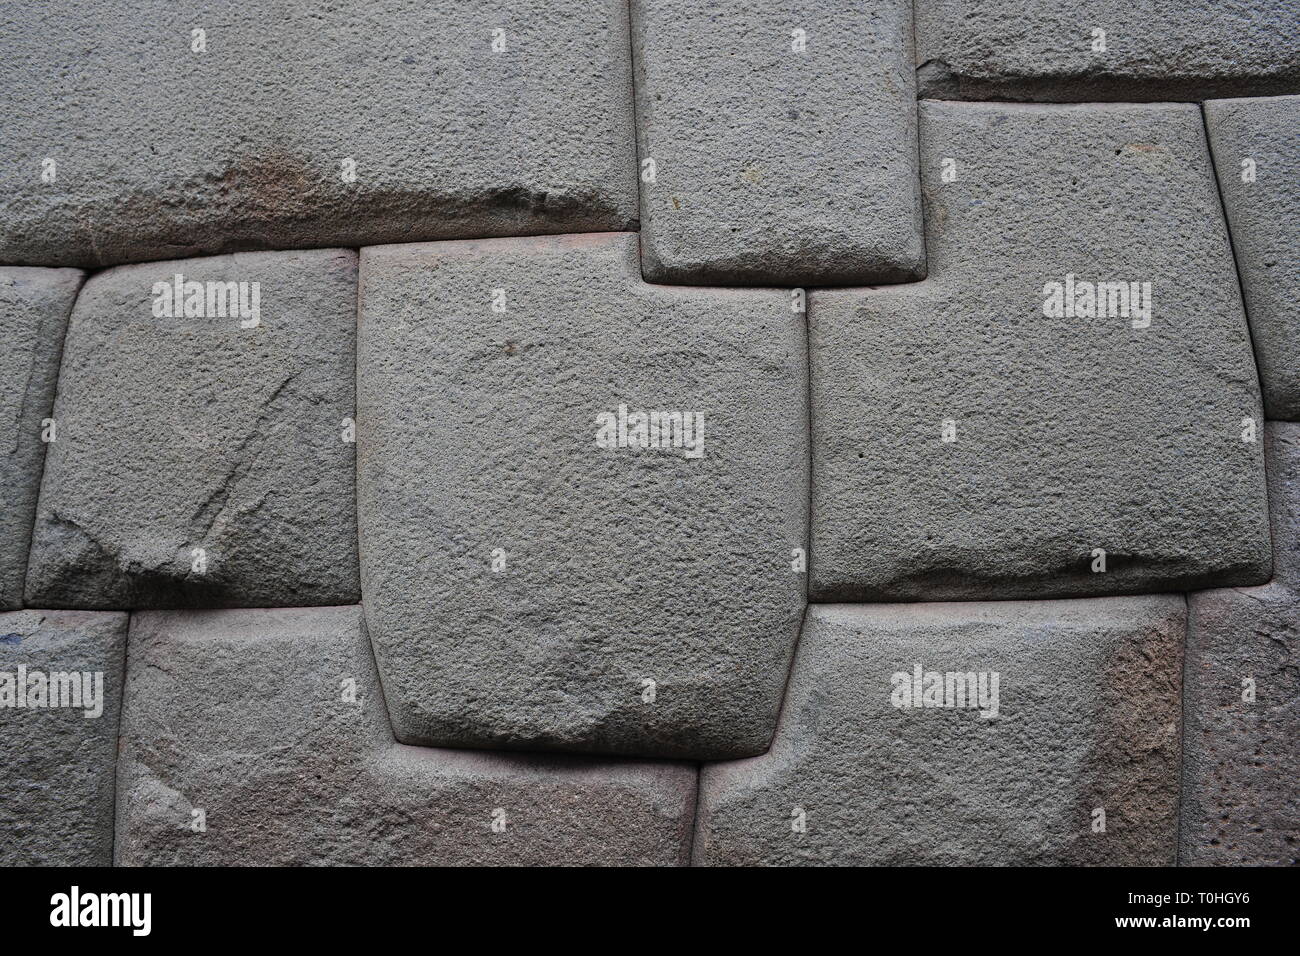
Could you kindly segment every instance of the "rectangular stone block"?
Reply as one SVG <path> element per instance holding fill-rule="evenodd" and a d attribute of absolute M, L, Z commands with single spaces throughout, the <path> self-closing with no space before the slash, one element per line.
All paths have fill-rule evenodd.
<path fill-rule="evenodd" d="M 1065 601 L 811 606 L 776 739 L 764 756 L 703 766 L 694 861 L 704 865 L 1167 865 L 1175 861 L 1178 809 L 1182 651 L 1186 613 L 1181 595 Z"/>
<path fill-rule="evenodd" d="M 114 268 L 93 276 L 81 292 L 70 321 L 54 413 L 58 439 L 49 444 L 26 584 L 28 606 L 98 608 L 315 605 L 357 601 L 359 590 L 356 550 L 354 445 L 356 253 L 345 249 L 296 252 L 257 253 Z"/>
<path fill-rule="evenodd" d="M 1148 0 L 1142 3 L 1114 0 L 915 0 L 918 83 L 924 97 L 951 99 L 999 99 L 1069 101 L 1134 101 L 1199 100 L 1211 97 L 1300 92 L 1300 7 L 1291 0 L 1251 0 L 1239 3 Z"/>
<path fill-rule="evenodd" d="M 361 245 L 380 242 L 633 228 L 636 219 L 635 140 L 626 0 L 507 0 L 487 5 L 448 0 L 342 0 L 325 5 L 305 0 L 282 0 L 272 6 L 126 0 L 8 4 L 0 55 L 0 111 L 7 119 L 0 150 L 0 262 L 89 266 L 250 250 Z"/>
<path fill-rule="evenodd" d="M 1184 709 L 1186 718 L 1179 858 L 1184 865 L 1294 865 L 1300 861 L 1300 794 L 1295 783 L 1300 775 L 1300 544 L 1300 424 L 1269 423 L 1268 430 L 1269 481 L 1276 559 L 1274 580 L 1263 587 L 1203 591 L 1189 596 L 1190 613 Z"/>
<path fill-rule="evenodd" d="M 0 614 L 0 787 L 0 866 L 108 866 L 112 863 L 117 736 L 123 684 L 128 618 L 124 613 L 24 610 Z"/>
<path fill-rule="evenodd" d="M 364 602 L 397 738 L 407 744 L 514 749 L 553 749 L 690 759 L 760 753 L 770 741 L 804 604 L 807 468 L 805 320 L 788 291 L 670 288 L 641 282 L 636 235 L 614 234 L 363 248 L 358 360 L 360 524 Z"/>
<path fill-rule="evenodd" d="M 0 443 L 7 451 L 0 459 L 0 493 L 5 505 L 0 511 L 0 610 L 21 608 L 29 547 L 45 454 L 46 421 L 52 411 L 62 348 L 69 315 L 83 276 L 79 270 L 0 267 L 0 351 Z"/>
<path fill-rule="evenodd" d="M 809 298 L 813 446 L 812 595 L 816 600 L 913 600 L 1054 597 L 1135 593 L 1263 583 L 1271 567 L 1258 378 L 1199 110 L 1194 106 L 964 104 L 927 101 L 922 104 L 922 156 L 931 270 L 926 282 L 894 288 L 814 291 Z"/>
<path fill-rule="evenodd" d="M 637 102 L 643 268 L 646 280 L 710 285 L 743 284 L 834 285 L 908 281 L 925 275 L 917 156 L 911 8 L 910 0 L 876 0 L 852 5 L 822 0 L 775 6 L 735 2 L 701 4 L 688 0 L 636 0 L 632 3 Z"/>
<path fill-rule="evenodd" d="M 1300 96 L 1220 100 L 1204 103 L 1206 123 L 1239 269 L 1261 381 L 1264 406 L 1268 419 L 1300 421 L 1300 320 L 1295 307 L 1300 298 Z"/>
<path fill-rule="evenodd" d="M 117 862 L 121 865 L 609 865 L 682 863 L 688 852 L 697 774 L 691 765 L 476 753 L 405 747 L 393 742 L 359 606 L 329 608 L 137 613 L 133 618 L 118 797 Z"/>

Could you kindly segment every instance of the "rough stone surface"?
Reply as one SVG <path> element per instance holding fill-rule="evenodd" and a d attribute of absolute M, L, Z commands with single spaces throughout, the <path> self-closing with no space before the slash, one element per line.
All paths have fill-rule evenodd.
<path fill-rule="evenodd" d="M 0 776 L 0 866 L 108 866 L 112 863 L 116 755 L 128 618 L 124 613 L 24 610 L 0 614 Z M 24 690 L 31 690 L 37 674 L 47 679 L 67 674 L 90 675 L 89 688 L 103 709 L 94 717 L 95 706 L 15 706 L 21 673 Z M 27 698 L 29 704 L 42 704 L 41 697 Z M 74 698 L 60 697 L 64 705 Z M 94 677 L 102 674 L 102 686 Z"/>
<path fill-rule="evenodd" d="M 922 96 L 951 99 L 1013 99 L 1089 101 L 1200 100 L 1206 97 L 1300 92 L 1300 6 L 1293 0 L 1217 0 L 1193 4 L 1181 0 L 980 0 L 914 0 L 918 77 Z M 1094 49 L 1097 29 L 1104 31 L 1105 50 Z"/>
<path fill-rule="evenodd" d="M 627 228 L 636 220 L 635 146 L 626 0 L 507 0 L 489 5 L 437 0 L 343 0 L 323 6 L 307 0 L 282 0 L 271 7 L 168 0 L 99 0 L 91 4 L 58 0 L 36 4 L 7 4 L 0 15 L 5 55 L 0 58 L 0 110 L 6 121 L 0 144 L 0 263 L 96 265 L 244 250 Z M 54 183 L 41 180 L 47 158 L 56 162 Z M 195 29 L 203 29 L 206 52 L 195 52 Z M 355 182 L 344 181 L 346 159 L 355 161 Z M 495 30 L 504 30 L 504 51 L 494 52 Z"/>
<path fill-rule="evenodd" d="M 1219 100 L 1204 104 L 1206 122 L 1240 273 L 1268 419 L 1300 420 L 1300 319 L 1295 306 L 1300 300 L 1300 96 L 1283 97 Z"/>
<path fill-rule="evenodd" d="M 916 158 L 915 77 L 912 65 L 911 12 L 909 0 L 878 0 L 853 6 L 822 0 L 773 7 L 735 2 L 701 4 L 688 0 L 633 0 L 639 153 L 655 163 L 655 182 L 640 178 L 643 264 L 646 280 L 696 284 L 833 285 L 905 281 L 923 276 L 925 259 Z"/>
<path fill-rule="evenodd" d="M 890 865 L 1173 864 L 1178 813 L 1179 703 L 1185 612 L 1182 596 L 1057 601 L 858 606 L 828 605 L 810 607 L 778 735 L 770 753 L 746 760 L 704 765 L 694 862 L 705 864 L 885 864 Z M 998 672 L 998 716 L 986 720 L 973 708 L 894 707 L 894 673 L 910 676 L 918 663 L 927 672 Z M 1093 832 L 1098 807 L 1105 812 L 1105 833 Z M 801 810 L 805 831 L 795 832 Z"/>
<path fill-rule="evenodd" d="M 1274 540 L 1277 548 L 1275 580 L 1263 587 L 1213 590 L 1191 595 L 1184 706 L 1186 733 L 1179 861 L 1188 865 L 1296 865 L 1300 855 L 1300 699 L 1300 425 L 1276 423 L 1268 427 L 1268 465 Z"/>
<path fill-rule="evenodd" d="M 133 618 L 118 800 L 117 862 L 124 865 L 483 864 L 673 864 L 686 861 L 694 801 L 696 770 L 687 764 L 597 761 L 584 758 L 501 755 L 413 748 L 393 743 L 359 607 L 140 613 Z M 203 830 L 194 828 L 195 810 L 203 810 Z"/>
<path fill-rule="evenodd" d="M 21 608 L 28 552 L 45 454 L 42 427 L 52 410 L 63 341 L 68 319 L 83 274 L 76 269 L 0 268 L 0 410 L 0 446 L 5 450 L 0 460 L 0 496 L 5 504 L 0 510 L 0 609 Z"/>
<path fill-rule="evenodd" d="M 700 758 L 761 753 L 770 740 L 804 603 L 805 580 L 791 553 L 806 546 L 807 472 L 806 354 L 803 313 L 793 311 L 789 291 L 668 288 L 641 283 L 634 234 L 380 247 L 362 249 L 362 300 L 359 333 L 359 523 L 366 612 L 398 739 L 406 743 L 503 748 L 541 748 Z M 598 415 L 616 414 L 621 403 L 631 412 L 659 410 L 703 415 L 702 456 L 689 458 L 684 449 L 598 448 Z M 504 312 L 492 311 L 495 289 L 504 290 Z"/>
<path fill-rule="evenodd" d="M 1084 596 L 1264 583 L 1271 569 L 1262 441 L 1243 441 L 1247 418 L 1263 430 L 1257 374 L 1197 106 L 1058 106 L 922 103 L 922 155 L 931 274 L 925 282 L 891 289 L 817 291 L 809 299 L 813 442 L 812 595 L 819 600 L 898 600 Z M 1133 317 L 1047 317 L 1047 285 L 1071 276 L 1086 282 L 1150 282 L 1150 327 Z M 1105 573 L 1094 572 L 1095 548 L 1107 551 Z M 957 179 L 943 182 L 944 158 L 954 159 Z"/>
<path fill-rule="evenodd" d="M 355 445 L 344 440 L 343 420 L 354 416 L 356 254 L 350 250 L 259 253 L 114 268 L 89 279 L 74 308 L 64 352 L 55 411 L 58 439 L 49 446 L 29 563 L 26 594 L 28 606 L 100 608 L 311 605 L 355 602 L 358 598 L 355 513 Z M 260 325 L 237 317 L 155 317 L 155 282 L 172 283 L 178 273 L 188 282 L 238 282 L 259 283 Z M 196 569 L 196 549 L 206 552 L 206 569 Z"/>

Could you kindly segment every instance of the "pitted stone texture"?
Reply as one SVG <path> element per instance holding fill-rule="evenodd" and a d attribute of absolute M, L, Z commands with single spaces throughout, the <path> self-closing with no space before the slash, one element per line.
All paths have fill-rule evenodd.
<path fill-rule="evenodd" d="M 1017 99 L 1073 101 L 1132 101 L 1199 100 L 1206 97 L 1300 92 L 1300 7 L 1292 0 L 1220 0 L 1192 3 L 1181 0 L 984 0 L 915 0 L 918 81 L 923 96 L 950 99 Z M 1103 38 L 1105 51 L 1093 48 Z"/>
<path fill-rule="evenodd" d="M 1239 267 L 1262 386 L 1264 405 L 1268 418 L 1292 421 L 1300 420 L 1300 318 L 1295 309 L 1300 297 L 1300 96 L 1283 97 L 1222 100 L 1204 104 L 1207 127 Z M 1242 166 L 1249 159 L 1253 168 Z"/>
<path fill-rule="evenodd" d="M 495 748 L 553 749 L 694 758 L 749 755 L 769 744 L 804 603 L 804 575 L 793 569 L 806 538 L 806 357 L 803 313 L 793 311 L 789 291 L 669 288 L 640 282 L 635 234 L 389 246 L 362 250 L 362 300 L 359 333 L 359 514 L 364 602 L 398 740 L 408 743 Z M 703 414 L 703 452 L 597 447 L 597 415 L 617 413 L 621 403 L 629 409 Z"/>
<path fill-rule="evenodd" d="M 830 0 L 811 0 L 777 8 L 728 0 L 707 5 L 687 0 L 633 0 L 638 137 L 642 162 L 655 161 L 655 182 L 640 178 L 643 267 L 646 280 L 696 284 L 833 285 L 905 281 L 925 275 L 917 158 L 913 59 L 909 0 L 874 0 L 851 8 Z"/>
<path fill-rule="evenodd" d="M 630 228 L 636 219 L 635 140 L 626 0 L 506 0 L 488 5 L 446 0 L 343 0 L 329 4 L 284 0 L 272 6 L 124 0 L 6 4 L 0 62 L 0 105 L 7 124 L 0 145 L 0 263 L 97 265 L 240 251 L 465 237 Z M 55 182 L 42 181 L 46 159 L 55 161 Z M 207 52 L 193 52 L 201 28 Z"/>
<path fill-rule="evenodd" d="M 52 411 L 65 330 L 82 276 L 79 270 L 0 267 L 0 378 L 0 443 L 6 451 L 0 459 L 0 495 L 5 503 L 0 512 L 0 610 L 22 607 L 25 572 L 45 453 L 44 424 Z"/>
<path fill-rule="evenodd" d="M 1172 864 L 1176 850 L 1181 669 L 1186 610 L 1181 596 L 1054 601 L 860 606 L 811 606 L 773 750 L 757 758 L 703 766 L 694 862 L 740 865 L 834 864 L 889 865 Z M 894 707 L 895 673 L 910 681 L 917 663 L 926 672 L 998 672 L 997 716 L 985 720 L 976 708 Z M 1098 809 L 1104 810 L 1105 833 L 1093 832 Z"/>
<path fill-rule="evenodd" d="M 1184 710 L 1186 722 L 1180 862 L 1191 865 L 1293 865 L 1300 861 L 1300 799 L 1295 784 L 1300 775 L 1300 561 L 1300 425 L 1272 423 L 1268 427 L 1268 465 L 1274 541 L 1277 548 L 1275 580 L 1264 587 L 1212 590 L 1191 595 Z"/>
<path fill-rule="evenodd" d="M 1300 425 L 1292 423 L 1271 422 L 1266 425 L 1266 443 L 1270 514 L 1274 554 L 1274 581 L 1300 593 Z"/>
<path fill-rule="evenodd" d="M 29 563 L 26 594 L 28 606 L 102 608 L 313 605 L 357 601 L 359 592 L 355 526 L 355 445 L 344 440 L 344 419 L 354 416 L 356 253 L 344 249 L 300 252 L 257 253 L 116 268 L 89 279 L 72 313 L 55 406 L 58 440 L 49 446 Z M 188 282 L 238 282 L 259 283 L 260 325 L 236 317 L 155 318 L 155 283 L 172 283 L 178 273 Z M 205 551 L 205 569 L 196 566 L 195 550 Z"/>
<path fill-rule="evenodd" d="M 691 765 L 491 754 L 411 748 L 393 743 L 359 607 L 140 613 L 133 618 L 118 805 L 117 863 L 126 865 L 353 864 L 378 865 L 440 865 L 673 864 L 685 862 L 694 806 L 695 772 Z M 194 830 L 195 810 L 202 810 L 206 831 Z"/>
<path fill-rule="evenodd" d="M 122 613 L 26 610 L 0 613 L 0 769 L 0 866 L 108 866 L 112 863 L 115 771 L 128 616 Z M 47 678 L 55 675 L 70 696 L 60 696 L 61 703 L 77 701 L 63 675 L 90 675 L 89 687 L 81 680 L 78 689 L 89 689 L 93 699 L 79 698 L 81 706 L 15 707 L 20 672 L 29 690 L 37 673 Z"/>
<path fill-rule="evenodd" d="M 1231 253 L 1197 107 L 995 105 L 923 102 L 922 135 L 931 276 L 923 283 L 890 289 L 814 291 L 809 300 L 813 409 L 812 595 L 819 600 L 910 600 L 1087 596 L 1262 583 L 1270 577 L 1270 556 L 1262 442 L 1243 441 L 1247 418 L 1263 429 L 1258 383 Z M 1153 311 L 1146 329 L 1135 316 L 1054 318 L 1043 314 L 1048 282 L 1065 283 L 1070 275 L 1087 282 L 1150 282 Z M 944 158 L 954 159 L 957 180 L 943 182 Z M 1105 573 L 1093 571 L 1095 549 L 1107 551 Z"/>

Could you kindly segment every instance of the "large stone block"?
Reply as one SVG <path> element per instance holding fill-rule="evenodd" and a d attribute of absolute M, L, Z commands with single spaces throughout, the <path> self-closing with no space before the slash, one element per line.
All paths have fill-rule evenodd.
<path fill-rule="evenodd" d="M 909 0 L 877 0 L 852 6 L 821 0 L 777 7 L 736 2 L 701 4 L 687 0 L 636 0 L 632 3 L 638 135 L 642 165 L 654 160 L 654 182 L 640 178 L 643 266 L 647 280 L 698 284 L 831 285 L 905 281 L 923 276 L 925 260 L 916 158 L 915 76 L 912 62 L 911 9 Z"/>
<path fill-rule="evenodd" d="M 330 608 L 138 613 L 133 617 L 118 799 L 117 863 L 125 865 L 357 864 L 376 865 L 442 865 L 673 864 L 686 861 L 697 777 L 691 765 L 476 753 L 404 747 L 393 742 L 359 607 Z"/>
<path fill-rule="evenodd" d="M 1232 257 L 1197 106 L 996 105 L 923 102 L 922 149 L 931 276 L 922 283 L 895 288 L 815 291 L 809 301 L 813 442 L 812 595 L 819 600 L 911 600 L 1085 596 L 1263 583 L 1270 576 L 1270 557 L 1258 382 Z"/>
<path fill-rule="evenodd" d="M 26 594 L 28 606 L 101 608 L 304 605 L 355 602 L 359 596 L 355 522 L 355 448 L 347 425 L 354 413 L 356 253 L 344 249 L 300 252 L 258 253 L 115 268 L 89 279 L 72 313 L 55 406 L 57 440 L 49 446 L 29 563 Z M 160 316 L 179 275 L 185 280 L 184 308 L 204 315 Z M 230 314 L 235 302 L 249 308 Z"/>
<path fill-rule="evenodd" d="M 1300 96 L 1220 100 L 1204 104 L 1206 122 L 1240 273 L 1262 386 L 1264 406 L 1269 419 L 1300 420 L 1300 319 L 1294 308 L 1300 297 Z"/>
<path fill-rule="evenodd" d="M 109 866 L 113 855 L 115 772 L 128 617 L 123 613 L 25 610 L 0 614 L 0 776 L 0 866 Z"/>
<path fill-rule="evenodd" d="M 55 0 L 6 5 L 0 53 L 0 112 L 7 118 L 0 146 L 0 262 L 95 265 L 261 249 L 630 228 L 636 219 L 635 140 L 626 0 L 506 0 L 488 5 L 448 0 L 343 0 L 324 5 L 306 0 L 283 0 L 272 5 L 207 4 L 198 0 Z"/>
<path fill-rule="evenodd" d="M 1300 7 L 1292 0 L 1250 0 L 1246 2 L 1188 2 L 1181 0 L 979 0 L 915 0 L 918 79 L 923 96 L 953 99 L 1008 99 L 1096 101 L 1198 100 L 1218 96 L 1300 92 Z"/>
<path fill-rule="evenodd" d="M 672 288 L 641 283 L 635 234 L 410 245 L 363 249 L 359 348 L 359 515 L 365 608 L 397 736 L 404 743 L 501 748 L 539 748 L 696 758 L 761 753 L 770 740 L 804 603 L 807 467 L 805 326 L 787 291 Z M 640 412 L 677 413 L 673 447 L 637 430 Z M 633 444 L 618 445 L 625 411 Z"/>
<path fill-rule="evenodd" d="M 1275 580 L 1264 587 L 1204 591 L 1189 596 L 1190 613 L 1184 705 L 1186 724 L 1180 842 L 1180 862 L 1191 865 L 1295 865 L 1300 859 L 1300 797 L 1295 784 L 1300 775 L 1300 581 L 1300 425 L 1272 423 L 1268 426 L 1268 466 L 1276 559 Z"/>
<path fill-rule="evenodd" d="M 1172 864 L 1176 852 L 1180 746 L 1180 694 L 1185 608 L 1182 596 L 1062 601 L 811 607 L 773 750 L 757 758 L 703 766 L 694 859 L 701 864 L 991 865 L 996 864 Z"/>
<path fill-rule="evenodd" d="M 52 411 L 66 323 L 83 276 L 78 270 L 0 267 L 0 357 L 0 443 L 7 451 L 0 459 L 0 493 L 5 503 L 0 512 L 0 609 L 21 608 L 29 547 L 45 454 L 44 423 Z"/>

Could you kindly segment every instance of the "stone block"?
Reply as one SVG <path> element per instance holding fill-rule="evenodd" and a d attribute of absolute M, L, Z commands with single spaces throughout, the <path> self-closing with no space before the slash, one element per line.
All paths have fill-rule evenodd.
<path fill-rule="evenodd" d="M 851 6 L 822 0 L 772 8 L 729 1 L 704 5 L 684 0 L 637 0 L 632 4 L 637 100 L 643 266 L 646 280 L 711 285 L 740 284 L 834 285 L 908 281 L 925 275 L 917 167 L 915 79 L 912 61 L 911 12 L 909 0 L 880 0 Z M 646 162 L 653 161 L 654 182 L 647 181 Z"/>
<path fill-rule="evenodd" d="M 665 757 L 719 757 L 761 753 L 770 740 L 804 604 L 807 468 L 805 324 L 788 291 L 672 288 L 641 283 L 635 234 L 406 245 L 363 249 L 359 341 L 359 517 L 365 608 L 397 738 L 407 744 L 517 749 L 552 749 Z"/>
<path fill-rule="evenodd" d="M 1206 123 L 1237 260 L 1260 375 L 1266 416 L 1272 420 L 1300 421 L 1300 320 L 1294 309 L 1300 298 L 1300 96 L 1282 97 L 1220 100 L 1204 103 Z"/>
<path fill-rule="evenodd" d="M 356 253 L 347 249 L 248 254 L 114 268 L 90 278 L 79 297 L 70 321 L 55 407 L 57 439 L 48 449 L 26 586 L 28 606 L 96 608 L 319 605 L 358 600 L 355 516 L 355 448 L 349 423 L 355 414 Z"/>
<path fill-rule="evenodd" d="M 90 266 L 251 250 L 362 245 L 379 242 L 632 228 L 636 219 L 635 140 L 626 0 L 512 0 L 486 5 L 446 0 L 343 0 L 323 6 L 310 0 L 282 0 L 271 6 L 203 3 L 198 0 L 54 0 L 7 6 L 0 69 L 0 109 L 7 121 L 0 149 L 0 262 Z"/>
<path fill-rule="evenodd" d="M 29 547 L 46 449 L 46 423 L 53 405 L 67 320 L 83 276 L 79 270 L 6 267 L 0 269 L 0 338 L 6 345 L 0 353 L 0 441 L 8 451 L 0 461 L 0 488 L 6 505 L 0 512 L 0 610 L 21 608 Z"/>
<path fill-rule="evenodd" d="M 809 298 L 813 448 L 811 596 L 817 600 L 923 600 L 1065 597 L 1191 589 L 1267 582 L 1271 568 L 1258 377 L 1198 107 L 1189 104 L 1152 106 L 975 104 L 928 101 L 922 104 L 922 154 L 931 276 L 921 283 L 893 288 L 814 291 Z"/>
<path fill-rule="evenodd" d="M 113 860 L 114 797 L 119 717 L 123 685 L 128 616 L 124 613 L 23 610 L 0 614 L 0 796 L 0 866 L 110 866 Z"/>
<path fill-rule="evenodd" d="M 1300 92 L 1300 7 L 1291 0 L 1251 0 L 1245 3 L 1188 3 L 1183 0 L 1149 0 L 1141 4 L 1120 0 L 915 0 L 918 82 L 923 96 L 948 99 L 995 99 L 1081 101 L 1159 101 Z"/>
<path fill-rule="evenodd" d="M 817 605 L 810 607 L 776 741 L 764 756 L 703 766 L 694 861 L 705 865 L 1172 865 L 1176 856 L 1180 747 L 1180 698 L 1185 608 L 1181 595 L 1063 601 L 873 605 Z"/>
<path fill-rule="evenodd" d="M 1300 774 L 1300 546 L 1300 425 L 1271 422 L 1267 429 L 1270 503 L 1276 552 L 1274 581 L 1262 587 L 1212 590 L 1189 595 L 1189 625 L 1184 709 L 1186 722 L 1179 860 L 1185 865 L 1295 865 L 1300 859 L 1300 800 L 1295 783 Z"/>

